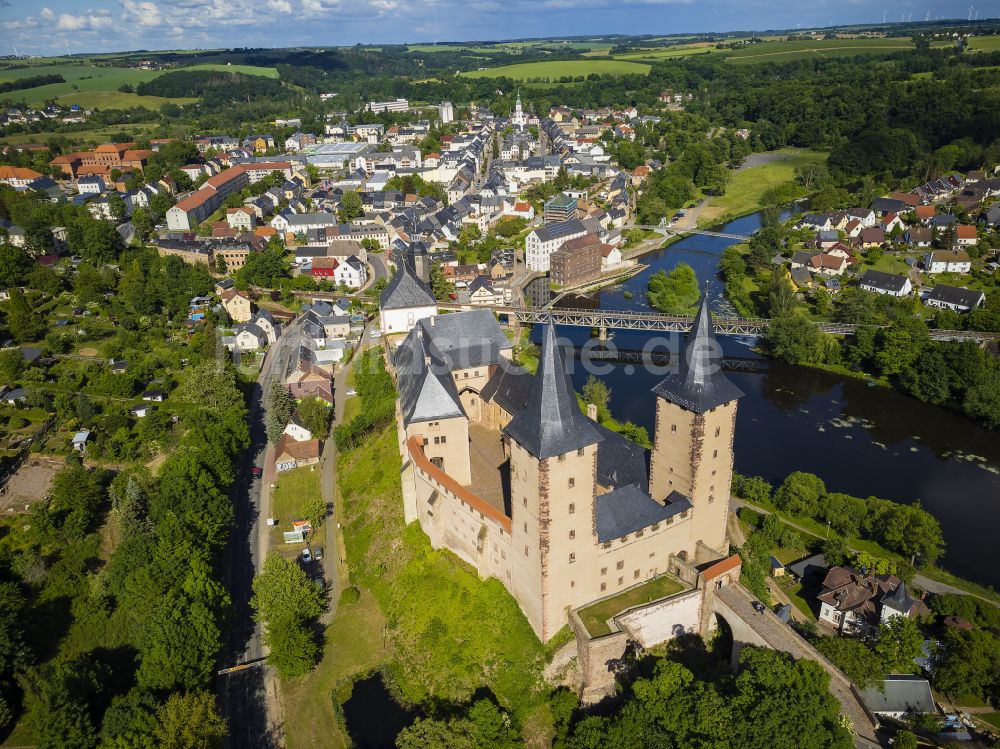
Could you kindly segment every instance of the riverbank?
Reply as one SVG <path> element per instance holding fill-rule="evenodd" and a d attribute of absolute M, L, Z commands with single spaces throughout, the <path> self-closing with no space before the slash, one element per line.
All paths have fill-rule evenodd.
<path fill-rule="evenodd" d="M 885 548 L 872 540 L 855 537 L 844 537 L 830 531 L 826 526 L 812 519 L 791 515 L 778 509 L 772 505 L 754 502 L 732 495 L 730 502 L 731 508 L 735 511 L 742 507 L 746 507 L 759 513 L 772 514 L 797 532 L 804 533 L 816 541 L 823 541 L 829 538 L 840 538 L 851 552 L 862 552 L 894 562 L 909 562 L 904 557 Z M 1000 608 L 1000 594 L 993 590 L 961 578 L 934 565 L 919 567 L 914 577 L 914 583 L 924 591 L 936 593 L 953 593 L 963 595 L 971 595 Z"/>

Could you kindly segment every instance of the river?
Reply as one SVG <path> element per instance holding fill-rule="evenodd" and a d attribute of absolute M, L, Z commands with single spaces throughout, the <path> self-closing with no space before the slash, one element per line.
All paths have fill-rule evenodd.
<path fill-rule="evenodd" d="M 1000 436 L 963 417 L 860 380 L 817 370 L 771 362 L 767 374 L 728 373 L 746 395 L 739 403 L 735 441 L 735 469 L 742 474 L 759 475 L 776 484 L 792 471 L 801 470 L 820 475 L 829 490 L 860 496 L 873 495 L 908 504 L 917 500 L 940 521 L 948 549 L 940 564 L 962 577 L 1000 589 L 1000 569 L 992 546 L 1000 536 Z M 715 275 L 721 254 L 734 240 L 693 235 L 640 260 L 650 267 L 621 285 L 561 301 L 560 305 L 621 310 L 649 310 L 645 295 L 649 274 L 685 262 L 693 267 L 703 287 L 707 284 L 714 312 L 733 313 L 723 296 L 723 282 Z M 652 435 L 654 412 L 650 390 L 660 377 L 626 365 L 613 365 L 603 378 L 611 390 L 610 408 L 615 417 L 645 426 Z M 726 355 L 752 357 L 752 340 L 720 336 Z M 641 349 L 649 333 L 618 331 L 612 335 L 616 346 Z M 749 234 L 759 226 L 758 214 L 734 220 L 719 229 L 728 233 Z M 580 344 L 588 338 L 589 330 L 562 326 L 558 333 Z M 578 390 L 588 377 L 580 366 L 571 375 Z M 543 301 L 547 289 L 537 284 L 535 301 Z"/>

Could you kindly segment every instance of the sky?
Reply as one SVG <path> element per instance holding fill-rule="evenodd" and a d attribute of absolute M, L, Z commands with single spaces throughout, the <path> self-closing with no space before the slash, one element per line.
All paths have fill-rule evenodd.
<path fill-rule="evenodd" d="M 966 19 L 970 12 L 964 1 L 920 0 L 816 0 L 807 4 L 797 0 L 0 0 L 0 54 L 44 54 L 135 50 L 364 44 L 478 40 L 616 33 L 645 34 L 779 29 L 873 22 L 900 20 L 902 16 Z M 984 0 L 975 7 L 979 18 L 1000 16 L 1000 0 Z"/>

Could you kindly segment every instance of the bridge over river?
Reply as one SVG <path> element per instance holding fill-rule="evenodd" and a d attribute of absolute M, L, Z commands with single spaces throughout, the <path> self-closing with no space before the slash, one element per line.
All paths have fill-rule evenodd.
<path fill-rule="evenodd" d="M 608 330 L 635 330 L 666 333 L 685 333 L 690 331 L 695 317 L 686 315 L 675 315 L 653 312 L 622 311 L 598 309 L 552 308 L 502 306 L 491 308 L 501 319 L 506 318 L 510 324 L 542 324 L 551 322 L 557 325 L 577 326 L 598 329 L 604 339 Z M 715 334 L 722 335 L 759 336 L 765 333 L 771 322 L 768 318 L 748 318 L 715 316 L 713 320 Z M 950 341 L 971 341 L 979 343 L 1000 339 L 1000 333 L 973 331 L 932 329 L 928 332 L 933 340 Z M 859 325 L 830 322 L 816 322 L 816 326 L 824 333 L 843 335 L 854 335 Z M 473 309 L 471 305 L 439 303 L 439 309 L 445 311 L 459 311 Z"/>

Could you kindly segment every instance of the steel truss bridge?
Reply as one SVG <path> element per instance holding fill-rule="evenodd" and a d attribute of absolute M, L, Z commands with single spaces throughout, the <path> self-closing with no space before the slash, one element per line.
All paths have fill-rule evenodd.
<path fill-rule="evenodd" d="M 584 327 L 600 330 L 604 335 L 609 330 L 631 330 L 664 333 L 685 333 L 690 331 L 694 320 L 693 316 L 646 312 L 622 311 L 596 309 L 551 308 L 501 306 L 491 308 L 501 319 L 505 318 L 511 324 L 551 324 Z M 713 317 L 714 331 L 717 335 L 760 336 L 769 328 L 770 318 Z M 933 340 L 946 341 L 969 341 L 979 343 L 1000 339 L 1000 333 L 988 332 L 932 329 L 928 332 Z M 853 335 L 859 326 L 852 324 L 825 322 L 819 322 L 815 325 L 824 333 L 840 335 Z M 461 311 L 473 309 L 471 305 L 439 303 L 440 310 Z"/>

